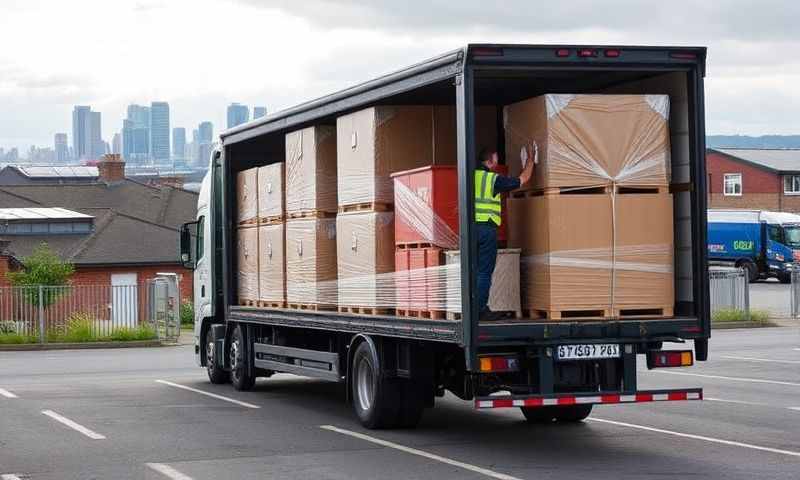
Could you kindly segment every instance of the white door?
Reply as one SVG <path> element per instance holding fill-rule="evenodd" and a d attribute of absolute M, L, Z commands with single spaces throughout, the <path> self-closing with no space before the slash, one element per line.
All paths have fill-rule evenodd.
<path fill-rule="evenodd" d="M 111 274 L 112 301 L 111 312 L 112 324 L 116 326 L 136 327 L 138 320 L 138 298 L 137 275 L 136 273 Z"/>

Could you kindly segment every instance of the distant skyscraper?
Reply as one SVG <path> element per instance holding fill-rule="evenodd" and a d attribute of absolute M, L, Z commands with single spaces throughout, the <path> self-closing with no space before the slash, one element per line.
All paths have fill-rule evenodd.
<path fill-rule="evenodd" d="M 152 102 L 150 110 L 151 121 L 150 124 L 150 131 L 152 158 L 156 164 L 162 164 L 169 163 L 170 157 L 170 127 L 169 104 L 166 102 Z"/>
<path fill-rule="evenodd" d="M 56 133 L 54 137 L 54 159 L 57 164 L 65 164 L 69 162 L 69 151 L 68 138 L 66 133 Z"/>
<path fill-rule="evenodd" d="M 198 127 L 199 135 L 199 143 L 213 143 L 213 125 L 210 121 L 205 121 L 200 123 Z"/>
<path fill-rule="evenodd" d="M 254 121 L 255 119 L 263 117 L 267 115 L 267 108 L 263 106 L 255 106 L 253 109 L 253 117 Z"/>
<path fill-rule="evenodd" d="M 74 155 L 76 160 L 84 160 L 88 158 L 91 153 L 91 144 L 89 140 L 89 119 L 91 111 L 91 107 L 87 106 L 75 106 L 72 115 L 72 127 L 73 135 L 72 135 Z"/>
<path fill-rule="evenodd" d="M 102 138 L 102 131 L 101 127 L 102 123 L 101 117 L 101 113 L 92 111 L 89 116 L 89 122 L 88 133 L 90 145 L 90 159 L 95 160 L 100 159 L 103 155 L 107 153 L 106 144 Z"/>
<path fill-rule="evenodd" d="M 112 140 L 111 153 L 116 154 L 121 154 L 122 152 L 122 135 L 119 133 L 115 133 Z"/>
<path fill-rule="evenodd" d="M 249 109 L 246 105 L 242 105 L 237 103 L 233 103 L 227 107 L 227 128 L 231 128 L 249 121 Z"/>
<path fill-rule="evenodd" d="M 177 160 L 184 160 L 184 154 L 186 142 L 186 132 L 185 128 L 181 127 L 177 127 L 172 129 L 172 153 L 173 157 Z"/>
<path fill-rule="evenodd" d="M 142 164 L 149 163 L 151 159 L 151 143 L 150 134 L 151 112 L 150 107 L 132 104 L 127 107 L 127 118 L 123 120 L 122 137 L 122 153 L 123 159 L 130 164 Z"/>

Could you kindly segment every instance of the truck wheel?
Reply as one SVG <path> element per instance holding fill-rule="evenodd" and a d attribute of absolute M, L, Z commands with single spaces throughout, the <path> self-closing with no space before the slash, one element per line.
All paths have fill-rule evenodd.
<path fill-rule="evenodd" d="M 556 412 L 555 417 L 558 422 L 572 423 L 579 422 L 588 417 L 592 410 L 593 405 L 572 405 L 566 406 L 556 407 Z"/>
<path fill-rule="evenodd" d="M 223 384 L 228 382 L 230 378 L 230 374 L 218 366 L 217 366 L 214 359 L 215 355 L 214 351 L 215 349 L 214 343 L 211 337 L 211 329 L 208 328 L 203 338 L 203 345 L 205 345 L 206 363 L 206 367 L 209 380 L 213 384 Z"/>
<path fill-rule="evenodd" d="M 423 390 L 411 380 L 402 380 L 399 386 L 402 390 L 402 397 L 399 414 L 398 426 L 402 428 L 415 428 L 419 423 L 425 408 L 425 398 Z"/>
<path fill-rule="evenodd" d="M 529 423 L 542 424 L 552 423 L 554 421 L 556 414 L 554 407 L 550 406 L 546 406 L 544 407 L 520 407 L 521 410 L 526 419 Z"/>
<path fill-rule="evenodd" d="M 253 369 L 248 368 L 250 363 L 249 352 L 250 350 L 245 343 L 246 339 L 241 326 L 237 326 L 234 330 L 231 340 L 230 351 L 229 353 L 231 370 L 230 375 L 232 384 L 237 391 L 249 391 L 254 387 L 256 378 L 249 372 Z"/>
<path fill-rule="evenodd" d="M 352 365 L 351 391 L 355 413 L 366 428 L 374 429 L 395 427 L 398 423 L 400 410 L 400 393 L 396 383 L 383 377 L 379 363 L 377 353 L 368 342 L 362 342 L 357 348 L 353 356 Z"/>
<path fill-rule="evenodd" d="M 748 277 L 750 283 L 754 283 L 759 279 L 759 275 L 758 268 L 754 262 L 748 261 L 742 261 L 735 265 L 739 268 L 743 268 L 746 270 Z"/>
<path fill-rule="evenodd" d="M 782 273 L 777 276 L 781 284 L 790 284 L 791 282 L 791 274 L 789 273 Z"/>

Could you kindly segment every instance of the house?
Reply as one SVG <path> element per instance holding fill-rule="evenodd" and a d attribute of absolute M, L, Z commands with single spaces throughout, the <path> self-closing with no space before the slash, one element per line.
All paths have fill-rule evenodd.
<path fill-rule="evenodd" d="M 70 283 L 85 285 L 108 285 L 133 284 L 141 286 L 149 279 L 162 272 L 177 273 L 181 279 L 181 298 L 190 299 L 192 295 L 191 271 L 183 268 L 179 262 L 179 230 L 182 223 L 194 220 L 196 212 L 197 194 L 168 186 L 153 187 L 124 177 L 125 165 L 117 155 L 110 155 L 98 165 L 99 176 L 94 183 L 64 183 L 0 186 L 0 258 L 0 271 L 18 268 L 21 260 L 32 252 L 35 247 L 45 242 L 64 259 L 74 264 L 76 271 Z M 9 285 L 4 274 L 0 278 L 0 286 Z"/>
<path fill-rule="evenodd" d="M 800 213 L 800 149 L 756 149 L 708 148 L 706 154 L 706 160 L 708 180 L 708 204 L 710 208 L 732 208 L 755 209 Z"/>

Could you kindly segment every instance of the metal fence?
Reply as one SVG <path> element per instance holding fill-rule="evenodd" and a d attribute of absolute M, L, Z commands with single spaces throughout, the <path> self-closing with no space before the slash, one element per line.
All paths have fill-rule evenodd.
<path fill-rule="evenodd" d="M 712 316 L 716 311 L 723 310 L 738 310 L 744 312 L 748 318 L 750 313 L 749 282 L 746 270 L 738 268 L 710 267 L 709 272 L 709 287 L 711 310 Z"/>
<path fill-rule="evenodd" d="M 161 338 L 177 338 L 180 326 L 179 315 L 180 301 L 176 279 L 171 283 L 159 278 L 140 284 L 130 285 L 111 285 L 105 284 L 54 286 L 0 287 L 0 343 L 33 343 L 91 341 L 130 338 L 135 332 L 144 335 L 143 329 L 150 328 Z"/>

